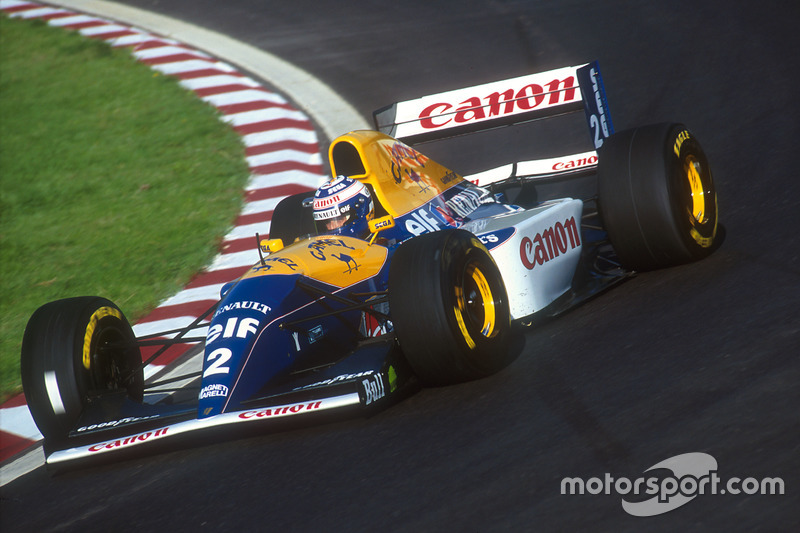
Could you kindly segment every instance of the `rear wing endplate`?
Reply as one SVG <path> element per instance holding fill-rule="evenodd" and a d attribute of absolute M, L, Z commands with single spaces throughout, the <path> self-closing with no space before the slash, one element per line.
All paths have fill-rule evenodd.
<path fill-rule="evenodd" d="M 488 129 L 531 121 L 577 111 L 584 109 L 595 149 L 599 148 L 607 137 L 614 133 L 598 63 L 595 61 L 584 65 L 565 67 L 553 70 L 440 93 L 390 105 L 374 112 L 373 117 L 377 130 L 409 144 L 441 139 Z"/>

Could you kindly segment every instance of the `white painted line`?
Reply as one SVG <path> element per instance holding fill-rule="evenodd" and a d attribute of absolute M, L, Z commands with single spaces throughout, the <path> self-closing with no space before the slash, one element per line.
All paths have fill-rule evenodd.
<path fill-rule="evenodd" d="M 32 18 L 36 18 L 56 14 L 63 13 L 67 12 L 61 9 L 47 7 L 43 7 L 10 14 L 11 17 L 27 19 Z M 2 5 L 5 7 L 5 4 Z"/>
<path fill-rule="evenodd" d="M 291 95 L 293 101 L 313 118 L 330 140 L 346 132 L 361 129 L 371 129 L 370 124 L 348 103 L 323 82 L 305 71 L 269 53 L 225 35 L 178 20 L 125 5 L 101 0 L 55 0 L 56 4 L 86 12 L 90 12 L 144 28 L 155 33 L 175 38 L 198 49 L 213 51 L 214 55 L 257 75 L 282 92 Z"/>
<path fill-rule="evenodd" d="M 1 413 L 2 419 L 2 431 L 27 439 L 34 441 L 40 440 L 42 436 L 31 415 L 27 405 L 22 405 L 14 407 L 2 409 Z"/>
<path fill-rule="evenodd" d="M 28 5 L 31 3 L 26 0 L 0 0 L 0 9 L 9 9 Z"/>
<path fill-rule="evenodd" d="M 270 198 L 263 200 L 255 201 L 246 203 L 242 211 L 244 215 L 259 213 L 274 210 L 275 207 L 281 199 L 279 196 L 275 198 Z"/>
<path fill-rule="evenodd" d="M 184 55 L 188 54 L 199 59 L 214 60 L 206 54 L 187 48 L 180 46 L 166 45 L 140 50 L 134 50 L 132 54 L 134 57 L 141 61 L 166 57 L 176 55 Z"/>
<path fill-rule="evenodd" d="M 262 238 L 266 238 L 270 230 L 270 221 L 265 221 L 253 224 L 238 226 L 232 231 L 225 236 L 225 240 L 227 241 L 244 238 L 252 238 L 253 242 L 253 247 L 255 250 L 256 243 L 255 234 L 258 233 Z"/>
<path fill-rule="evenodd" d="M 0 486 L 5 485 L 43 465 L 45 461 L 42 445 L 38 445 L 33 447 L 22 455 L 10 463 L 5 465 L 0 468 Z"/>
<path fill-rule="evenodd" d="M 289 140 L 311 144 L 317 144 L 317 136 L 315 132 L 311 130 L 292 128 L 283 128 L 274 130 L 249 134 L 242 136 L 244 144 L 249 147 L 265 145 L 287 140 Z"/>
<path fill-rule="evenodd" d="M 218 68 L 219 63 L 210 60 L 196 59 L 188 60 L 160 64 L 158 65 L 151 65 L 152 69 L 160 72 L 166 75 L 174 75 L 211 68 Z"/>
<path fill-rule="evenodd" d="M 251 168 L 259 166 L 288 161 L 292 161 L 312 165 L 322 165 L 322 160 L 321 155 L 317 152 L 309 154 L 310 153 L 293 150 L 280 150 L 278 151 L 265 153 L 254 156 L 247 157 L 246 161 Z"/>
<path fill-rule="evenodd" d="M 226 71 L 235 71 L 228 63 L 237 65 L 263 79 L 286 94 L 312 117 L 330 140 L 347 131 L 370 128 L 369 124 L 345 101 L 319 80 L 277 57 L 223 35 L 157 14 L 111 2 L 91 0 L 55 0 L 55 3 L 85 12 L 92 12 L 130 25 L 130 30 L 140 33 L 106 40 L 113 46 L 129 46 L 152 40 L 163 40 L 163 36 L 170 38 L 166 44 L 185 44 L 200 50 L 209 50 L 227 62 L 200 59 L 152 65 L 153 70 L 167 74 L 180 74 L 211 68 Z M 277 133 L 272 131 L 254 133 L 242 137 L 246 146 L 256 146 L 289 140 L 311 144 L 318 143 L 314 131 L 300 128 L 284 128 Z M 302 171 L 287 171 L 267 176 L 253 176 L 246 189 L 250 190 L 286 184 L 285 179 L 314 188 L 326 177 Z M 0 484 L 4 484 L 42 464 L 41 447 L 37 447 L 0 471 Z M 143 323 L 134 326 L 134 330 L 140 335 L 184 327 L 194 321 L 195 317 L 178 317 Z M 114 22 L 82 15 L 77 15 L 50 20 L 52 26 L 66 26 L 87 22 L 106 23 L 99 35 L 117 26 Z M 246 214 L 273 209 L 278 199 L 248 203 Z M 214 105 L 223 105 L 249 102 L 248 95 L 238 95 L 233 99 L 205 99 Z M 28 4 L 12 0 L 0 0 L 0 5 L 6 8 Z M 20 474 L 8 474 L 10 468 L 22 467 Z M 192 334 L 205 335 L 207 328 L 201 328 Z M 271 101 L 285 104 L 285 99 L 278 97 Z M 255 101 L 266 101 L 261 93 Z M 248 264 L 254 264 L 258 258 L 254 250 L 256 256 Z M 31 10 L 20 12 L 24 13 L 30 15 Z"/>
<path fill-rule="evenodd" d="M 79 30 L 79 34 L 89 37 L 120 31 L 126 31 L 130 29 L 119 25 L 109 24 L 107 25 L 90 27 Z"/>
<path fill-rule="evenodd" d="M 201 99 L 217 107 L 228 105 L 263 101 L 281 104 L 289 103 L 285 99 L 276 93 L 267 92 L 262 90 L 254 90 L 244 90 L 231 92 L 203 97 Z"/>
<path fill-rule="evenodd" d="M 246 189 L 247 191 L 271 187 L 278 185 L 297 185 L 313 189 L 317 189 L 321 184 L 328 180 L 328 176 L 324 176 L 320 174 L 298 170 L 288 170 L 283 172 L 254 176 L 250 185 Z M 258 212 L 273 210 L 275 205 L 258 210 L 253 204 L 256 202 L 249 202 L 244 206 L 248 211 L 242 214 L 252 214 Z"/>
<path fill-rule="evenodd" d="M 171 305 L 175 305 L 197 301 L 208 300 L 218 300 L 220 291 L 224 284 L 214 284 L 188 289 L 183 289 L 177 294 L 165 300 L 159 304 L 159 307 Z"/>
<path fill-rule="evenodd" d="M 123 36 L 108 40 L 106 41 L 112 46 L 117 47 L 134 46 L 148 40 L 152 39 L 152 36 L 134 28 L 129 28 L 133 31 L 138 32 L 132 35 Z"/>
<path fill-rule="evenodd" d="M 238 267 L 252 266 L 259 261 L 258 251 L 255 249 L 245 251 L 219 255 L 206 270 L 210 271 L 214 271 Z"/>
<path fill-rule="evenodd" d="M 180 81 L 180 85 L 192 91 L 229 85 L 247 85 L 253 87 L 261 87 L 258 83 L 251 79 L 244 76 L 232 74 L 213 75 L 190 79 Z"/>
<path fill-rule="evenodd" d="M 180 329 L 186 327 L 196 320 L 196 317 L 190 316 L 180 316 L 170 318 L 145 322 L 140 322 L 132 326 L 134 332 L 137 337 L 159 333 L 165 331 Z M 201 336 L 207 336 L 207 326 L 194 329 L 190 333 L 192 337 Z M 173 334 L 168 337 L 174 337 Z"/>
<path fill-rule="evenodd" d="M 307 115 L 303 112 L 298 110 L 289 110 L 277 107 L 225 115 L 221 117 L 221 120 L 235 127 L 240 126 L 273 120 L 288 119 L 300 121 L 308 121 Z"/>
<path fill-rule="evenodd" d="M 60 27 L 64 26 L 68 26 L 90 22 L 100 21 L 103 22 L 110 22 L 108 21 L 103 21 L 97 17 L 78 14 L 74 16 L 59 18 L 52 19 L 46 22 L 52 26 Z"/>

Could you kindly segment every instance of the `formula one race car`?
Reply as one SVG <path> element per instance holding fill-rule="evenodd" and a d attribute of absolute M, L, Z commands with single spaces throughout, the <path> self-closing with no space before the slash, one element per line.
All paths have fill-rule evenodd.
<path fill-rule="evenodd" d="M 517 354 L 517 327 L 559 314 L 638 271 L 676 265 L 706 257 L 718 244 L 716 192 L 706 157 L 695 137 L 681 124 L 660 124 L 614 133 L 597 62 L 404 101 L 375 112 L 377 131 L 353 131 L 334 140 L 328 153 L 334 179 L 321 189 L 287 197 L 274 210 L 269 240 L 260 241 L 261 259 L 244 276 L 222 288 L 219 303 L 187 328 L 137 339 L 119 307 L 100 297 L 82 297 L 50 302 L 36 311 L 26 328 L 22 351 L 22 379 L 31 412 L 44 437 L 47 463 L 59 464 L 157 444 L 191 431 L 238 427 L 297 417 L 307 419 L 333 412 L 384 407 L 418 385 L 444 385 L 488 376 L 508 366 Z M 512 163 L 465 179 L 412 148 L 414 143 L 545 118 L 584 109 L 595 150 L 551 159 Z M 168 347 L 184 341 L 204 344 L 203 366 L 191 386 L 167 395 L 162 387 L 175 379 L 144 380 L 143 368 Z M 555 198 L 523 205 L 505 200 L 510 186 L 530 187 L 596 174 L 598 194 L 587 199 Z M 166 345 L 142 362 L 142 349 L 160 343 Z"/>

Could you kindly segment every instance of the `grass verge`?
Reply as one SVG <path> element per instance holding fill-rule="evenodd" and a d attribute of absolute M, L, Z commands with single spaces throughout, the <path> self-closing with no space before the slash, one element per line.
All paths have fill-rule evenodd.
<path fill-rule="evenodd" d="M 19 356 L 24 327 L 33 311 L 45 302 L 69 296 L 100 295 L 116 302 L 133 322 L 180 288 L 212 258 L 240 208 L 248 172 L 240 137 L 218 119 L 217 112 L 170 79 L 133 60 L 128 52 L 40 22 L 0 17 L 0 270 L 0 400 L 20 391 Z"/>

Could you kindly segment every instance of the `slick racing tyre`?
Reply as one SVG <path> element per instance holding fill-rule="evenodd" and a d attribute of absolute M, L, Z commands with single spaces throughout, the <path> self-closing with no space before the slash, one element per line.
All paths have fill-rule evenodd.
<path fill-rule="evenodd" d="M 281 200 L 274 209 L 272 216 L 270 230 L 270 239 L 280 238 L 285 246 L 292 244 L 296 239 L 309 235 L 316 235 L 316 231 L 311 208 L 302 207 L 303 200 L 314 197 L 314 191 L 291 195 Z"/>
<path fill-rule="evenodd" d="M 616 133 L 607 139 L 599 151 L 598 182 L 600 213 L 611 242 L 623 266 L 631 270 L 650 270 L 667 267 L 702 259 L 714 250 L 717 238 L 718 216 L 716 191 L 707 158 L 696 138 L 682 124 L 657 124 Z"/>
<path fill-rule="evenodd" d="M 92 398 L 104 392 L 124 389 L 133 400 L 142 402 L 144 384 L 141 355 L 131 327 L 119 308 L 108 300 L 97 297 L 78 297 L 51 302 L 40 307 L 30 318 L 24 334 L 21 355 L 21 374 L 24 391 L 31 414 L 49 446 L 57 446 L 65 441 L 83 409 Z"/>
<path fill-rule="evenodd" d="M 389 274 L 389 301 L 391 317 L 402 352 L 416 374 L 425 385 L 442 385 L 466 381 L 488 376 L 507 366 L 514 358 L 509 346 L 511 334 L 509 305 L 501 275 L 489 252 L 475 236 L 463 230 L 444 230 L 413 238 L 402 244 L 394 254 Z"/>

